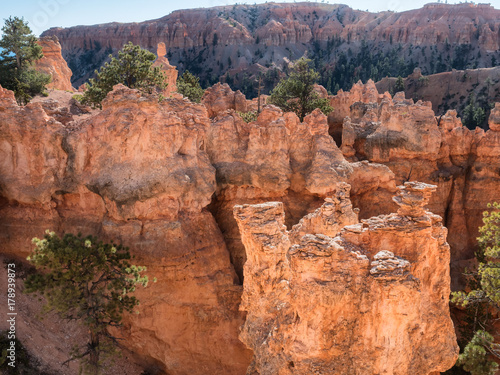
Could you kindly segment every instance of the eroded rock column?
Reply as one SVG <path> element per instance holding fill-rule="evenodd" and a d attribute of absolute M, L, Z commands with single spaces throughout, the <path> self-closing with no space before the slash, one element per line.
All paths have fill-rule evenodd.
<path fill-rule="evenodd" d="M 399 187 L 399 194 L 393 199 L 400 207 L 397 213 L 375 217 L 352 224 L 354 213 L 347 194 L 338 193 L 313 214 L 305 218 L 289 233 L 285 229 L 282 203 L 236 206 L 234 211 L 247 253 L 242 309 L 248 313 L 240 338 L 255 354 L 247 374 L 365 374 L 426 375 L 447 370 L 454 364 L 459 351 L 448 307 L 450 288 L 449 267 L 450 253 L 446 238 L 447 230 L 442 225 L 441 218 L 424 209 L 436 187 L 432 185 L 412 182 Z M 300 227 L 307 228 L 309 233 L 301 234 Z M 326 223 L 337 229 L 329 232 Z M 334 211 L 342 211 L 343 215 L 331 215 Z M 335 203 L 339 210 L 332 208 Z"/>

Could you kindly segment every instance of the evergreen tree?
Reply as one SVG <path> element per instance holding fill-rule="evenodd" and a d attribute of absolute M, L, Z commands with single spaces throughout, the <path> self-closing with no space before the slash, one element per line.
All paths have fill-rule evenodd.
<path fill-rule="evenodd" d="M 403 78 L 400 76 L 398 76 L 398 77 L 395 84 L 394 89 L 394 93 L 400 92 L 405 90 L 405 87 Z"/>
<path fill-rule="evenodd" d="M 328 115 L 333 109 L 329 104 L 329 100 L 321 98 L 314 90 L 314 85 L 320 77 L 319 73 L 310 67 L 311 60 L 302 58 L 295 62 L 291 68 L 289 76 L 281 80 L 271 92 L 270 103 L 279 107 L 286 112 L 295 112 L 302 122 L 304 117 L 318 107 L 324 114 Z"/>
<path fill-rule="evenodd" d="M 476 101 L 475 97 L 472 92 L 469 97 L 467 106 L 464 109 L 461 116 L 463 124 L 470 129 L 474 129 L 477 127 L 481 127 L 486 119 L 486 113 L 485 109 L 478 105 Z"/>
<path fill-rule="evenodd" d="M 151 94 L 154 92 L 160 92 L 166 87 L 165 76 L 159 67 L 151 67 L 156 58 L 154 54 L 130 42 L 121 49 L 118 54 L 118 58 L 113 58 L 110 54 L 111 61 L 103 66 L 99 72 L 95 71 L 96 79 L 90 79 L 86 86 L 86 90 L 83 96 L 82 103 L 101 108 L 101 102 L 112 89 L 114 85 L 121 83 L 128 87 L 140 90 L 144 94 Z"/>
<path fill-rule="evenodd" d="M 129 264 L 131 257 L 128 249 L 120 245 L 104 243 L 91 236 L 84 237 L 66 234 L 61 238 L 54 233 L 47 231 L 43 239 L 34 238 L 35 249 L 27 259 L 42 271 L 28 276 L 25 282 L 25 292 L 30 293 L 40 293 L 46 297 L 46 310 L 55 310 L 63 319 L 80 321 L 89 329 L 89 342 L 83 347 L 77 347 L 69 360 L 78 359 L 82 360 L 82 369 L 91 374 L 99 374 L 101 354 L 113 352 L 112 344 L 117 340 L 107 332 L 108 327 L 120 327 L 123 312 L 131 312 L 139 303 L 137 299 L 129 294 L 133 292 L 137 284 L 147 286 L 148 278 L 140 274 L 147 268 Z"/>
<path fill-rule="evenodd" d="M 479 230 L 480 235 L 478 242 L 480 249 L 476 254 L 479 264 L 477 272 L 469 273 L 468 293 L 461 291 L 452 293 L 452 302 L 466 308 L 471 318 L 462 335 L 466 337 L 472 337 L 460 355 L 457 363 L 473 375 L 494 375 L 498 368 L 498 364 L 490 359 L 493 357 L 500 361 L 500 345 L 495 343 L 492 335 L 486 331 L 492 328 L 491 308 L 498 310 L 500 305 L 500 204 L 494 203 L 488 207 L 494 210 L 490 212 L 486 211 L 483 215 L 483 225 Z"/>
<path fill-rule="evenodd" d="M 0 41 L 0 47 L 3 49 L 0 53 L 0 85 L 5 88 L 14 91 L 16 99 L 19 104 L 26 104 L 34 95 L 45 92 L 45 86 L 49 83 L 51 79 L 50 75 L 36 71 L 33 66 L 33 62 L 43 57 L 42 48 L 37 43 L 37 39 L 31 32 L 31 30 L 23 18 L 13 17 L 9 17 L 2 28 L 3 35 Z"/>
<path fill-rule="evenodd" d="M 204 93 L 204 91 L 199 83 L 199 78 L 195 76 L 186 70 L 182 76 L 177 80 L 177 92 L 178 92 L 188 98 L 193 102 L 200 103 L 202 97 Z"/>

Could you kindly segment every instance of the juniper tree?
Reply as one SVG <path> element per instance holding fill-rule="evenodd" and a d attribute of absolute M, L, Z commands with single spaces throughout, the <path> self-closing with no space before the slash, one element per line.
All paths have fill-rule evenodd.
<path fill-rule="evenodd" d="M 82 347 L 77 347 L 69 360 L 80 359 L 83 369 L 89 374 L 99 374 L 101 354 L 112 353 L 117 339 L 108 332 L 108 328 L 121 326 L 123 312 L 132 312 L 139 303 L 136 297 L 130 295 L 138 285 L 146 286 L 149 278 L 141 274 L 147 268 L 130 264 L 131 256 L 128 248 L 110 243 L 105 243 L 92 236 L 83 237 L 80 235 L 66 234 L 61 238 L 54 233 L 47 231 L 43 239 L 34 238 L 35 249 L 27 259 L 41 271 L 28 276 L 25 282 L 25 292 L 42 294 L 46 300 L 45 311 L 55 311 L 64 319 L 78 321 L 88 328 L 89 333 L 88 342 Z"/>
<path fill-rule="evenodd" d="M 121 84 L 131 88 L 137 89 L 144 94 L 160 93 L 166 87 L 165 76 L 159 67 L 152 67 L 156 57 L 153 53 L 143 49 L 140 46 L 129 43 L 123 46 L 122 50 L 118 52 L 118 58 L 109 55 L 111 61 L 104 64 L 99 71 L 95 71 L 96 78 L 90 79 L 86 86 L 86 90 L 82 99 L 82 103 L 101 108 L 101 102 L 112 89 L 114 85 Z"/>
<path fill-rule="evenodd" d="M 282 79 L 272 91 L 269 102 L 281 108 L 283 111 L 296 113 L 302 122 L 304 117 L 318 107 L 324 114 L 328 115 L 333 109 L 329 104 L 329 100 L 325 98 L 320 98 L 318 94 L 314 90 L 314 84 L 319 80 L 320 76 L 315 70 L 310 67 L 311 60 L 305 58 L 301 58 L 294 63 L 287 78 Z"/>

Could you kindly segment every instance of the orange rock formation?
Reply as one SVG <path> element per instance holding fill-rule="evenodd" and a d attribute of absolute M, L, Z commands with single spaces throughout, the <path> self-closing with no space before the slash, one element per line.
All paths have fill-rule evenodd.
<path fill-rule="evenodd" d="M 178 75 L 178 72 L 175 66 L 171 66 L 166 56 L 166 52 L 167 54 L 165 43 L 161 42 L 162 43 L 158 43 L 157 50 L 157 54 L 158 58 L 156 60 L 153 64 L 154 67 L 161 67 L 161 69 L 164 73 L 166 77 L 165 82 L 166 80 L 167 86 L 163 93 L 167 97 L 169 96 L 177 90 L 176 84 Z"/>
<path fill-rule="evenodd" d="M 1 253 L 25 257 L 31 248 L 30 239 L 35 236 L 41 237 L 46 229 L 97 234 L 102 238 L 120 241 L 133 249 L 138 264 L 147 265 L 149 276 L 159 278 L 157 283 L 137 292 L 142 305 L 141 314 L 128 317 L 125 321 L 127 329 L 120 334 L 129 348 L 158 363 L 170 374 L 243 374 L 249 362 L 249 353 L 237 339 L 237 329 L 243 320 L 238 308 L 242 287 L 234 284 L 235 275 L 223 237 L 212 215 L 204 209 L 215 189 L 215 172 L 204 149 L 205 134 L 210 124 L 205 108 L 183 99 L 166 99 L 160 105 L 156 98 L 142 99 L 138 91 L 117 85 L 103 103 L 103 111 L 81 122 L 63 125 L 47 115 L 39 103 L 31 103 L 24 107 L 18 107 L 10 91 L 0 89 L 0 223 Z M 20 331 L 20 339 L 30 333 Z"/>
<path fill-rule="evenodd" d="M 329 117 L 330 132 L 338 137 L 340 128 L 342 133 L 339 139 L 344 156 L 352 161 L 365 160 L 386 165 L 394 172 L 397 184 L 416 180 L 438 185 L 437 192 L 430 201 L 430 210 L 442 216 L 446 227 L 450 230 L 448 241 L 452 248 L 452 260 L 473 258 L 477 234 L 477 228 L 482 225 L 482 212 L 487 209 L 487 203 L 500 200 L 500 177 L 494 172 L 499 166 L 498 158 L 500 145 L 495 125 L 499 107 L 492 111 L 490 122 L 492 129 L 486 132 L 481 130 L 471 131 L 463 126 L 455 111 L 449 111 L 443 116 L 436 118 L 429 102 L 416 102 L 405 98 L 403 93 L 398 93 L 392 98 L 388 93 L 377 95 L 375 84 L 370 80 L 366 85 L 356 84 L 350 92 L 341 92 L 331 99 L 337 114 Z M 339 127 L 340 115 L 345 115 L 343 122 Z M 368 217 L 362 212 L 362 217 Z"/>
<path fill-rule="evenodd" d="M 61 46 L 56 36 L 39 38 L 38 42 L 42 47 L 43 56 L 40 60 L 36 61 L 36 69 L 51 75 L 52 81 L 47 86 L 47 88 L 52 89 L 74 91 L 74 90 L 71 84 L 71 79 L 72 73 L 61 54 Z"/>
<path fill-rule="evenodd" d="M 499 200 L 500 137 L 498 129 L 500 106 L 493 109 L 488 132 L 466 130 L 452 110 L 437 121 L 428 103 L 415 103 L 400 96 L 378 95 L 372 82 L 330 99 L 338 113 L 349 117 L 326 117 L 317 109 L 300 122 L 296 115 L 265 105 L 257 120 L 247 124 L 234 110 L 252 103 L 221 84 L 207 91 L 203 104 L 195 104 L 186 99 L 168 98 L 160 103 L 154 97 L 140 97 L 138 92 L 118 84 L 103 102 L 103 111 L 65 118 L 59 104 L 48 101 L 18 107 L 12 92 L 0 88 L 0 223 L 1 253 L 24 257 L 31 249 L 31 237 L 42 236 L 45 229 L 93 234 L 125 243 L 159 283 L 139 292 L 142 314 L 126 317 L 125 344 L 144 358 L 159 364 L 168 374 L 244 374 L 253 356 L 238 339 L 238 329 L 246 318 L 238 309 L 243 289 L 240 283 L 266 283 L 254 273 L 258 255 L 245 251 L 233 212 L 234 205 L 260 204 L 287 225 L 288 231 L 279 226 L 274 234 L 285 242 L 276 242 L 276 254 L 289 253 L 291 259 L 269 265 L 269 280 L 278 280 L 278 274 L 292 275 L 286 310 L 293 307 L 315 330 L 308 331 L 305 324 L 273 313 L 275 300 L 263 294 L 258 296 L 269 311 L 268 322 L 280 321 L 283 353 L 257 343 L 257 324 L 249 292 L 245 294 L 243 307 L 249 312 L 243 339 L 255 352 L 253 368 L 303 372 L 315 363 L 323 367 L 327 357 L 351 352 L 344 347 L 330 346 L 334 324 L 355 348 L 349 358 L 355 363 L 363 345 L 370 348 L 370 358 L 395 358 L 396 351 L 402 361 L 366 362 L 366 373 L 392 369 L 401 375 L 444 370 L 455 357 L 454 337 L 444 310 L 449 289 L 447 247 L 440 219 L 421 209 L 424 203 L 411 200 L 419 194 L 424 202 L 433 189 L 424 185 L 408 185 L 400 195 L 404 206 L 398 213 L 357 223 L 357 219 L 394 212 L 397 204 L 391 201 L 398 184 L 418 180 L 438 186 L 430 201 L 429 210 L 443 216 L 452 249 L 452 261 L 469 258 L 473 253 L 476 231 L 487 202 Z M 329 278 L 345 286 L 324 260 L 341 259 L 352 274 L 352 295 L 364 295 L 363 300 L 335 294 Z M 308 315 L 308 303 L 300 302 L 309 287 L 316 304 L 329 315 L 330 300 L 346 302 L 345 327 L 339 320 Z M 395 292 L 420 306 L 409 313 L 413 326 L 391 299 Z M 359 316 L 369 302 L 382 314 L 394 314 L 396 325 L 388 327 L 370 312 Z M 358 314 L 361 330 L 350 336 L 348 314 Z M 261 285 L 277 298 L 285 298 L 284 285 Z M 385 354 L 378 347 L 386 332 L 394 337 Z M 328 131 L 340 122 L 339 148 Z M 379 272 L 390 264 L 397 265 L 389 276 Z M 338 359 L 339 372 L 349 369 L 347 362 Z M 426 326 L 443 333 L 431 338 Z M 420 281 L 420 291 L 414 288 L 416 280 L 406 280 L 409 275 Z M 308 284 L 312 275 L 325 284 Z M 412 360 L 415 352 L 425 353 L 422 359 Z M 290 255 L 287 240 L 298 251 Z M 415 210 L 404 211 L 408 204 L 415 204 Z M 437 316 L 432 324 L 426 311 Z M 316 336 L 316 330 L 326 330 L 324 336 Z M 359 250 L 362 261 L 351 254 Z M 310 365 L 306 360 L 307 351 L 312 355 Z M 449 348 L 438 353 L 446 341 Z M 434 271 L 426 275 L 425 265 Z M 286 369 L 293 362 L 295 370 Z"/>
<path fill-rule="evenodd" d="M 435 186 L 419 183 L 405 183 L 394 200 L 400 207 L 396 214 L 375 217 L 353 224 L 355 216 L 346 191 L 341 190 L 320 209 L 314 213 L 315 221 L 308 217 L 289 232 L 286 228 L 282 203 L 272 202 L 254 205 L 235 206 L 234 212 L 247 253 L 244 288 L 240 309 L 247 312 L 247 317 L 239 338 L 255 352 L 248 374 L 367 374 L 424 375 L 445 370 L 453 365 L 459 352 L 448 308 L 450 251 L 446 239 L 447 230 L 442 225 L 441 218 L 424 209 Z"/>

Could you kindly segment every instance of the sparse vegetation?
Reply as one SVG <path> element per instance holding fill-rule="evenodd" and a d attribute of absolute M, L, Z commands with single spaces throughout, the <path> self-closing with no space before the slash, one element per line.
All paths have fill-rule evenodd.
<path fill-rule="evenodd" d="M 27 259 L 41 271 L 28 276 L 25 282 L 25 292 L 36 293 L 44 296 L 46 300 L 45 311 L 55 310 L 63 319 L 79 321 L 88 328 L 89 340 L 85 345 L 75 346 L 72 357 L 67 361 L 77 359 L 81 361 L 82 369 L 89 374 L 98 374 L 103 354 L 110 354 L 114 352 L 117 339 L 108 332 L 108 327 L 120 327 L 124 312 L 132 312 L 139 302 L 132 294 L 137 285 L 147 286 L 148 278 L 142 274 L 147 268 L 130 264 L 131 256 L 128 248 L 110 243 L 105 243 L 92 236 L 85 237 L 66 234 L 61 238 L 54 233 L 47 231 L 43 239 L 34 238 L 35 249 Z"/>
<path fill-rule="evenodd" d="M 121 83 L 128 87 L 137 89 L 144 94 L 160 93 L 166 86 L 164 74 L 159 67 L 153 67 L 152 65 L 156 58 L 154 54 L 140 47 L 129 42 L 118 53 L 118 58 L 114 58 L 110 55 L 111 61 L 105 64 L 99 71 L 95 71 L 96 78 L 89 81 L 86 85 L 86 90 L 83 96 L 82 103 L 96 107 L 102 108 L 101 103 L 108 93 L 112 90 L 114 85 Z"/>
<path fill-rule="evenodd" d="M 394 87 L 394 93 L 400 92 L 405 90 L 405 86 L 403 78 L 400 76 L 398 76 Z"/>
<path fill-rule="evenodd" d="M 258 115 L 256 111 L 251 111 L 247 112 L 237 112 L 240 117 L 247 123 L 253 122 L 257 120 Z"/>
<path fill-rule="evenodd" d="M 485 109 L 480 106 L 476 103 L 475 95 L 471 93 L 469 97 L 467 106 L 464 109 L 462 113 L 462 121 L 465 126 L 470 129 L 473 129 L 477 127 L 481 127 L 486 119 L 486 113 Z"/>

